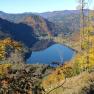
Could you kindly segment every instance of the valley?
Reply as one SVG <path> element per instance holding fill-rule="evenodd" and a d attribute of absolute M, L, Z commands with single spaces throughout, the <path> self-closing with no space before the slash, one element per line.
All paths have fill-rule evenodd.
<path fill-rule="evenodd" d="M 34 12 L 14 13 L 16 14 L 10 13 L 6 13 L 2 11 L 0 11 L 0 94 L 94 94 L 94 10 L 84 9 L 84 6 L 81 12 L 81 10 L 69 10 L 57 11 L 38 13 Z M 81 15 L 82 12 L 82 17 Z"/>

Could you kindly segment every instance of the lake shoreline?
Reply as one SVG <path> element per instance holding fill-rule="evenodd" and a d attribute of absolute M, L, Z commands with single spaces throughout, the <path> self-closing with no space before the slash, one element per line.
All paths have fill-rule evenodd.
<path fill-rule="evenodd" d="M 42 51 L 46 49 L 55 44 L 59 44 L 69 48 L 76 52 L 77 53 L 79 52 L 75 49 L 65 44 L 58 43 L 51 41 L 53 43 L 48 46 L 43 48 L 39 49 L 41 50 L 36 49 L 38 50 L 33 50 L 32 48 L 32 52 Z"/>
<path fill-rule="evenodd" d="M 71 47 L 65 46 L 67 45 L 59 44 L 56 43 L 50 46 L 45 49 L 37 51 L 32 51 L 31 57 L 26 61 L 30 64 L 37 64 L 35 63 L 42 64 L 51 64 L 53 62 L 64 62 L 68 60 L 69 61 L 72 57 L 72 55 L 73 57 L 75 52 L 77 52 L 75 50 L 70 48 Z"/>

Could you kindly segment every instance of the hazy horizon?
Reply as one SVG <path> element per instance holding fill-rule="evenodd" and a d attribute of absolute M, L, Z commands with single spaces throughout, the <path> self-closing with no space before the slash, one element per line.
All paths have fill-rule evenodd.
<path fill-rule="evenodd" d="M 7 12 L 3 11 L 0 11 L 1 12 L 7 13 L 10 14 L 16 14 L 29 13 L 48 13 L 53 12 L 66 11 L 73 11 L 78 10 L 76 9 L 74 10 L 57 10 L 51 11 L 39 12 L 30 12 L 32 11 L 28 12 L 24 12 L 12 13 Z"/>
<path fill-rule="evenodd" d="M 5 0 L 7 1 L 3 0 L 3 1 L 0 0 L 0 11 L 2 11 L 8 13 L 14 13 L 12 14 L 17 13 L 23 13 L 27 12 L 38 13 L 50 12 L 57 11 L 72 10 L 76 10 L 77 6 L 78 5 L 77 0 L 14 0 L 16 1 L 10 0 Z M 92 1 L 93 4 L 94 2 L 94 0 L 90 0 Z M 92 4 L 90 7 L 91 8 L 93 8 Z"/>
<path fill-rule="evenodd" d="M 16 1 L 10 0 L 5 0 L 7 1 L 3 0 L 3 1 L 0 0 L 1 1 L 0 4 L 0 11 L 3 11 L 7 13 L 16 13 L 31 12 L 35 13 L 38 12 L 36 13 L 50 12 L 54 11 L 69 10 L 75 10 L 77 5 L 77 4 L 76 0 L 14 0 Z"/>

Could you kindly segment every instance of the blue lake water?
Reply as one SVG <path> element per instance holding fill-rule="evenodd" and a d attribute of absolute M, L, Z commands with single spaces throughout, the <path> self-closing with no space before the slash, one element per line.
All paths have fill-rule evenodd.
<path fill-rule="evenodd" d="M 53 62 L 63 62 L 71 60 L 74 56 L 75 55 L 75 51 L 72 50 L 72 49 L 60 44 L 55 44 L 46 49 L 41 51 L 33 52 L 32 53 L 31 57 L 26 61 L 30 64 L 38 64 L 36 63 L 43 64 L 51 64 Z"/>

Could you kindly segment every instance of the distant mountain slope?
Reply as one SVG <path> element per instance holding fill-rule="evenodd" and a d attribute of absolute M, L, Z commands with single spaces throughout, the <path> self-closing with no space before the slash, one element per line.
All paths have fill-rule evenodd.
<path fill-rule="evenodd" d="M 12 22 L 16 22 L 15 23 L 23 21 L 25 17 L 32 16 L 34 16 L 34 14 L 30 13 L 26 13 L 16 14 L 12 14 L 6 13 L 2 11 L 0 11 L 0 18 L 2 18 Z"/>
<path fill-rule="evenodd" d="M 18 23 L 23 23 L 28 25 L 33 28 L 35 32 L 33 32 L 39 36 L 42 35 L 55 34 L 53 33 L 57 32 L 57 26 L 53 23 L 49 21 L 46 19 L 45 19 L 42 17 L 32 13 L 28 13 L 16 14 L 11 14 L 5 13 L 1 11 L 0 13 L 0 17 L 7 20 L 11 22 Z"/>
<path fill-rule="evenodd" d="M 0 18 L 0 37 L 2 38 L 6 37 L 10 37 L 15 40 L 20 41 L 29 47 L 31 47 L 34 43 L 38 41 L 38 39 L 37 39 L 35 34 L 33 32 L 33 28 L 32 28 L 29 26 L 25 24 L 21 23 L 18 24 L 10 22 L 6 20 L 4 20 Z"/>
<path fill-rule="evenodd" d="M 36 22 L 36 26 L 34 27 L 37 27 L 37 30 L 35 31 L 40 31 L 44 30 L 44 31 L 46 30 L 47 32 L 47 30 L 51 32 L 51 33 L 57 35 L 55 34 L 59 34 L 63 32 L 65 34 L 69 34 L 69 35 L 74 32 L 78 32 L 79 31 L 80 21 L 80 11 L 78 10 L 66 10 L 62 11 L 55 11 L 51 12 L 37 13 L 29 13 L 31 12 L 27 13 L 15 14 L 11 14 L 5 13 L 1 11 L 0 13 L 0 17 L 4 19 L 8 19 L 7 20 L 17 23 L 26 21 L 25 22 L 30 24 L 28 25 L 32 24 L 31 25 L 33 24 L 33 26 L 35 21 Z M 87 11 L 89 10 L 84 10 L 85 14 L 87 14 Z M 28 21 L 30 22 L 27 22 L 26 18 L 30 19 Z M 32 19 L 28 18 L 29 15 L 29 18 L 31 15 Z M 37 25 L 37 23 L 39 23 L 40 21 L 40 24 Z M 29 21 L 30 20 L 32 21 Z M 43 23 L 45 24 L 42 24 Z"/>
<path fill-rule="evenodd" d="M 56 32 L 56 28 L 55 24 L 54 24 L 51 22 L 50 22 L 47 20 L 39 16 L 37 16 L 33 15 L 35 16 L 30 16 L 26 17 L 23 21 L 20 22 L 26 24 L 34 29 L 35 32 L 34 33 L 38 36 L 46 36 L 52 34 L 52 35 Z"/>
<path fill-rule="evenodd" d="M 80 17 L 80 11 L 78 10 L 67 10 L 63 11 L 59 11 L 49 12 L 37 14 L 45 18 L 59 26 L 59 27 L 61 30 L 62 31 L 66 34 L 67 33 L 71 33 L 77 31 L 79 31 Z"/>
<path fill-rule="evenodd" d="M 48 12 L 36 14 L 39 15 L 47 19 L 49 20 L 47 21 L 50 21 L 55 24 L 58 25 L 61 30 L 62 33 L 62 30 L 65 34 L 68 33 L 78 32 L 79 31 L 80 21 L 80 11 L 78 10 L 66 10 L 62 11 L 58 11 Z M 88 10 L 84 10 L 85 15 L 87 15 Z"/>
<path fill-rule="evenodd" d="M 65 10 L 61 11 L 57 11 L 49 12 L 40 13 L 36 13 L 43 17 L 48 19 L 49 18 L 54 17 L 58 16 L 56 17 L 60 17 L 66 15 L 75 14 L 79 14 L 81 12 L 78 10 Z"/>
<path fill-rule="evenodd" d="M 0 38 L 9 37 L 10 37 L 15 40 L 20 41 L 26 45 L 26 46 L 31 47 L 32 47 L 32 45 L 36 43 L 39 39 L 39 37 L 44 36 L 44 37 L 50 35 L 54 35 L 59 31 L 56 25 L 55 24 L 40 16 L 30 13 L 15 14 L 11 14 L 5 13 L 1 11 L 0 12 Z"/>

